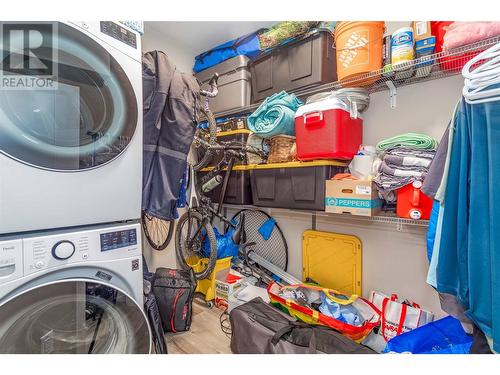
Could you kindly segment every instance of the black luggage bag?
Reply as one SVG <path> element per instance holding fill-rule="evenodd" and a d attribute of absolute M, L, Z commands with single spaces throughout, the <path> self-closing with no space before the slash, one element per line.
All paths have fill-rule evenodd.
<path fill-rule="evenodd" d="M 164 268 L 159 268 L 156 270 L 153 288 L 153 292 L 156 298 L 163 325 L 164 332 L 174 332 L 189 331 L 192 318 L 192 302 L 196 286 L 196 279 L 192 269 L 188 270 L 180 270 Z"/>
<path fill-rule="evenodd" d="M 374 351 L 353 341 L 339 333 L 327 327 L 310 325 L 298 321 L 276 308 L 266 303 L 259 297 L 233 309 L 230 314 L 230 319 L 232 332 L 231 343 L 231 351 L 236 354 L 348 354 L 377 354 Z"/>

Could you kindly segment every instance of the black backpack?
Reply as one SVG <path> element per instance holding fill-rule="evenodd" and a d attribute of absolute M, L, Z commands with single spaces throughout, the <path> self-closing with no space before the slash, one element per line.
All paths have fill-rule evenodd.
<path fill-rule="evenodd" d="M 196 286 L 196 279 L 192 269 L 186 270 L 182 270 L 163 268 L 159 268 L 156 270 L 153 288 L 161 318 L 164 332 L 174 332 L 189 331 L 192 318 L 192 302 Z"/>

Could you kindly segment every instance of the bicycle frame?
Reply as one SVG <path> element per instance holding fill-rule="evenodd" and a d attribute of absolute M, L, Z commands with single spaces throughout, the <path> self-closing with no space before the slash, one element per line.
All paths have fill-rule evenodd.
<path fill-rule="evenodd" d="M 214 207 L 210 199 L 201 193 L 202 197 L 198 200 L 196 177 L 191 167 L 190 192 L 190 199 L 189 197 L 190 207 L 199 209 L 200 211 L 207 210 L 211 215 L 203 215 L 204 217 L 203 221 L 192 237 L 190 234 L 191 226 L 188 227 L 188 236 L 189 240 L 187 244 L 189 248 L 191 247 L 195 238 L 200 234 L 200 231 L 204 224 L 208 223 L 213 224 L 214 216 L 233 227 L 237 227 L 223 215 L 224 202 L 230 177 L 234 167 L 236 156 L 231 156 L 227 162 L 223 159 L 207 176 L 209 179 L 218 174 L 221 170 L 225 172 L 224 178 L 221 184 L 221 190 L 219 196 L 219 202 L 216 210 Z"/>

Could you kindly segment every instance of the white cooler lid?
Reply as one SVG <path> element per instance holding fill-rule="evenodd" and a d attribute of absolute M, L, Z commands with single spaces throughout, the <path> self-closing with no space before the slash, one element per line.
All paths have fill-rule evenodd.
<path fill-rule="evenodd" d="M 349 112 L 349 108 L 347 104 L 337 98 L 334 97 L 330 98 L 311 103 L 303 105 L 299 107 L 295 114 L 295 118 L 303 116 L 304 114 L 316 111 L 323 111 L 335 109 L 340 109 Z M 358 112 L 358 118 L 363 118 Z"/>

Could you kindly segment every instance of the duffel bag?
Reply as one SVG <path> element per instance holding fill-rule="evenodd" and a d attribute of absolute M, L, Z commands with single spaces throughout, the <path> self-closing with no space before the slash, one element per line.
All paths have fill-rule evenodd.
<path fill-rule="evenodd" d="M 381 313 L 372 303 L 357 295 L 347 296 L 334 290 L 305 284 L 281 286 L 273 282 L 268 288 L 268 293 L 272 303 L 300 321 L 314 325 L 321 325 L 333 328 L 354 341 L 361 342 L 379 324 Z"/>
<path fill-rule="evenodd" d="M 196 280 L 192 269 L 186 270 L 180 270 L 164 268 L 158 268 L 155 274 L 153 290 L 158 306 L 162 322 L 164 332 L 174 332 L 189 331 L 192 318 L 192 302 L 196 286 Z"/>
<path fill-rule="evenodd" d="M 231 343 L 231 351 L 236 354 L 356 354 L 376 354 L 372 350 L 355 342 L 335 331 L 325 327 L 308 325 L 295 319 L 257 297 L 250 301 L 231 310 L 230 319 L 232 332 Z"/>

